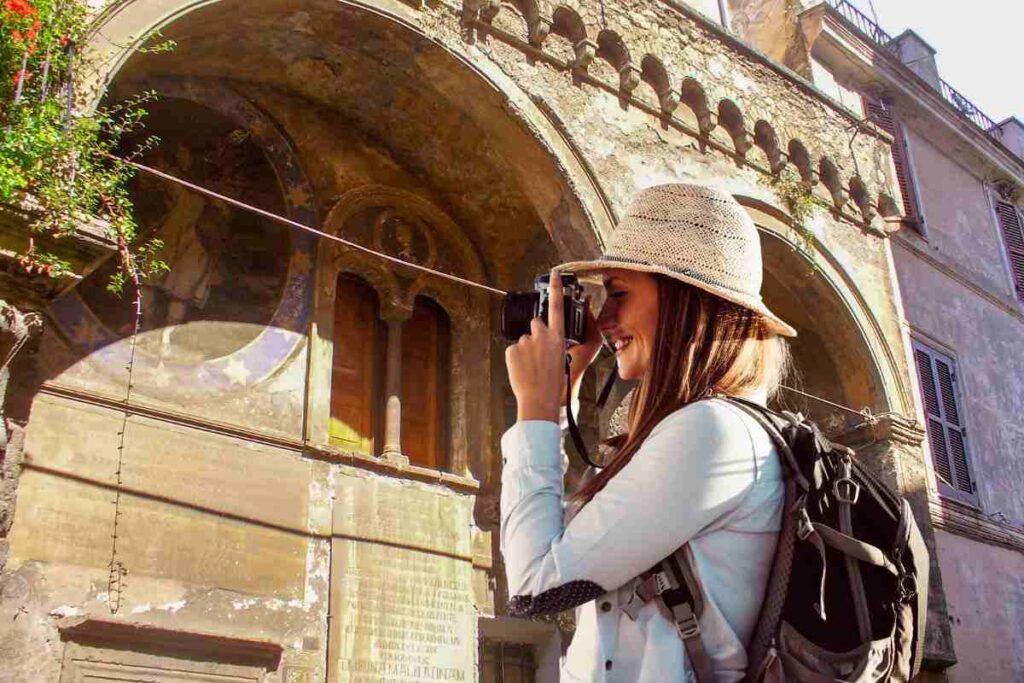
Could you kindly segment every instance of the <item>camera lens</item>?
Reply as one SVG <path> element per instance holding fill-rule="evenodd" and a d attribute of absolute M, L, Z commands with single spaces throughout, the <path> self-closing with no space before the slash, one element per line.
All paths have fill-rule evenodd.
<path fill-rule="evenodd" d="M 530 326 L 540 299 L 539 292 L 516 292 L 510 293 L 504 298 L 501 314 L 500 326 L 502 334 L 508 341 L 517 341 L 522 335 L 530 333 Z"/>

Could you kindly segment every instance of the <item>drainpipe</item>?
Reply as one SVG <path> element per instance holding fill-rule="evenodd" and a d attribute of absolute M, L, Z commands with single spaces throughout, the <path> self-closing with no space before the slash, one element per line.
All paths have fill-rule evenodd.
<path fill-rule="evenodd" d="M 727 4 L 727 0 L 718 0 L 718 5 L 721 23 L 723 27 L 727 32 L 731 33 L 731 25 Z"/>

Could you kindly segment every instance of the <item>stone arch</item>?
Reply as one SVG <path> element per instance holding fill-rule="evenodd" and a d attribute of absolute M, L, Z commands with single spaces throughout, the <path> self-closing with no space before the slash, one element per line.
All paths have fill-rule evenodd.
<path fill-rule="evenodd" d="M 641 79 L 651 87 L 656 97 L 661 113 L 665 116 L 671 116 L 679 104 L 679 95 L 674 91 L 666 68 L 660 59 L 650 54 L 645 54 L 641 62 Z"/>
<path fill-rule="evenodd" d="M 742 112 L 736 103 L 728 99 L 721 99 L 718 105 L 719 124 L 729 135 L 732 140 L 736 154 L 742 159 L 752 146 L 751 138 L 746 129 Z"/>
<path fill-rule="evenodd" d="M 841 211 L 845 205 L 847 200 L 847 194 L 843 187 L 842 180 L 836 165 L 829 157 L 822 157 L 819 161 L 819 176 L 823 185 L 828 191 L 836 210 Z"/>
<path fill-rule="evenodd" d="M 863 180 L 860 176 L 855 175 L 850 178 L 849 185 L 849 195 L 860 211 L 861 215 L 865 222 L 870 223 L 877 214 L 875 208 L 872 204 L 872 199 L 869 191 Z"/>
<path fill-rule="evenodd" d="M 706 92 L 702 85 L 695 79 L 691 77 L 685 77 L 682 82 L 680 92 L 680 100 L 692 113 L 697 123 L 697 128 L 700 135 L 707 137 L 717 124 L 716 116 L 709 108 Z"/>
<path fill-rule="evenodd" d="M 763 119 L 756 122 L 754 128 L 754 136 L 753 141 L 755 145 L 763 151 L 768 161 L 770 172 L 774 174 L 780 172 L 786 163 L 779 145 L 778 137 L 775 132 L 773 126 Z"/>
<path fill-rule="evenodd" d="M 521 104 L 508 112 L 550 161 L 566 179 L 566 186 L 575 188 L 572 200 L 580 205 L 572 210 L 573 225 L 562 225 L 561 230 L 572 229 L 577 233 L 568 240 L 553 234 L 563 257 L 591 255 L 598 251 L 600 243 L 610 235 L 615 221 L 609 202 L 581 160 L 582 156 L 513 80 L 501 73 L 483 72 L 473 65 L 473 59 L 462 46 L 444 42 L 409 24 L 400 12 L 384 0 L 371 0 L 365 4 L 374 14 L 413 34 L 416 38 L 443 53 L 485 87 Z M 83 50 L 95 55 L 98 68 L 85 79 L 82 90 L 89 110 L 98 106 L 108 85 L 121 70 L 145 37 L 170 26 L 195 11 L 225 2 L 221 0 L 123 0 L 102 13 L 95 21 Z M 521 179 L 530 184 L 530 172 L 524 168 Z M 358 7 L 341 1 L 333 4 L 353 9 Z M 535 189 L 540 194 L 550 193 L 540 186 Z M 315 0 L 310 0 L 310 5 L 323 5 Z M 580 46 L 585 54 L 587 46 Z"/>
<path fill-rule="evenodd" d="M 596 57 L 605 62 L 618 74 L 618 89 L 622 95 L 628 97 L 640 83 L 640 74 L 638 69 L 632 64 L 629 50 L 618 33 L 608 28 L 598 32 Z"/>
<path fill-rule="evenodd" d="M 582 19 L 576 10 L 561 4 L 553 11 L 550 35 L 555 36 L 563 40 L 548 42 L 567 42 L 567 61 L 574 74 L 587 71 L 594 59 L 597 47 L 596 43 L 588 38 L 586 27 Z M 563 51 L 556 47 L 555 51 L 559 53 Z"/>
<path fill-rule="evenodd" d="M 740 202 L 752 216 L 761 233 L 764 268 L 763 296 L 770 308 L 797 329 L 798 337 L 791 343 L 796 361 L 804 365 L 803 387 L 806 392 L 858 410 L 866 408 L 875 413 L 890 411 L 913 413 L 913 402 L 903 379 L 898 359 L 903 351 L 892 348 L 867 300 L 839 262 L 813 236 L 809 241 L 792 227 L 784 213 L 758 199 L 738 195 Z M 850 427 L 859 419 L 793 394 L 787 400 L 789 405 L 829 424 L 838 432 Z"/>
<path fill-rule="evenodd" d="M 450 328 L 448 415 L 462 417 L 470 414 L 475 389 L 489 385 L 488 346 L 489 301 L 487 294 L 430 274 L 397 272 L 385 262 L 368 260 L 359 252 L 332 241 L 322 241 L 317 260 L 318 282 L 315 307 L 315 333 L 323 340 L 317 345 L 328 346 L 333 338 L 334 289 L 339 271 L 357 274 L 377 289 L 381 304 L 381 316 L 390 322 L 401 323 L 412 314 L 417 296 L 425 296 L 438 304 L 449 317 Z M 380 251 L 384 245 L 374 239 L 379 234 L 378 223 L 373 223 L 372 234 L 354 224 L 365 212 L 380 209 L 398 211 L 397 215 L 422 220 L 435 244 L 424 249 L 421 264 L 477 281 L 489 280 L 486 267 L 475 246 L 447 213 L 423 197 L 400 188 L 372 185 L 353 190 L 343 195 L 328 214 L 324 224 L 324 231 Z M 474 432 L 482 427 L 475 420 L 456 419 L 451 422 L 446 466 L 455 469 L 457 474 L 467 474 Z M 314 439 L 323 432 L 328 416 L 322 403 L 309 405 L 309 432 Z M 314 362 L 314 371 L 326 372 L 322 358 Z"/>
<path fill-rule="evenodd" d="M 818 172 L 813 166 L 810 155 L 806 147 L 800 140 L 794 139 L 789 141 L 788 152 L 789 159 L 794 165 L 798 171 L 801 178 L 808 187 L 812 187 L 818 183 Z"/>

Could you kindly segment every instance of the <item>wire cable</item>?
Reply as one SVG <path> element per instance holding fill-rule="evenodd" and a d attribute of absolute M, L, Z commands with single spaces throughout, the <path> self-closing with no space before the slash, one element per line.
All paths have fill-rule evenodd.
<path fill-rule="evenodd" d="M 401 259 L 325 232 L 221 194 L 155 168 L 111 154 L 111 158 L 141 171 L 170 182 L 176 183 L 193 191 L 282 224 L 299 229 L 359 251 L 382 259 L 392 263 L 483 290 L 495 295 L 506 296 L 507 292 L 487 285 L 413 263 Z M 783 389 L 861 417 L 870 416 L 870 411 L 866 408 L 860 411 L 799 390 L 782 384 Z"/>
<path fill-rule="evenodd" d="M 226 196 L 172 175 L 137 162 L 112 155 L 108 155 L 113 159 L 149 174 L 181 185 L 196 192 L 229 204 L 235 207 L 261 216 L 268 219 L 305 231 L 364 253 L 372 255 L 392 263 L 483 290 L 496 295 L 505 296 L 507 292 L 487 285 L 400 259 L 306 225 Z"/>

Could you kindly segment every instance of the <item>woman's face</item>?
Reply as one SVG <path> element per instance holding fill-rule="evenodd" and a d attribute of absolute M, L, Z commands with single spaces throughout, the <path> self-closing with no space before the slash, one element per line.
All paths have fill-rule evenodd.
<path fill-rule="evenodd" d="M 609 340 L 615 349 L 619 376 L 624 380 L 640 379 L 644 376 L 653 355 L 658 319 L 658 292 L 657 281 L 653 276 L 635 271 L 614 269 L 602 273 L 607 298 L 597 318 L 597 329 Z"/>

